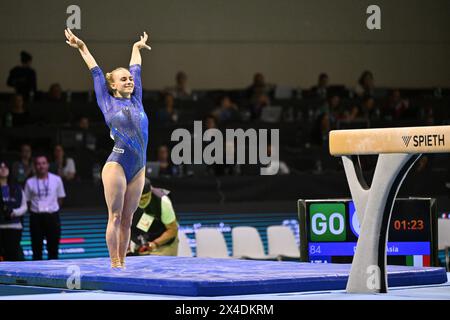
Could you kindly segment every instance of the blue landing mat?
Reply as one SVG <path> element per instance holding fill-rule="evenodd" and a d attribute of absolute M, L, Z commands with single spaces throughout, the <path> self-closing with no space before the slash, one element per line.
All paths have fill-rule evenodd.
<path fill-rule="evenodd" d="M 81 276 L 81 290 L 96 290 L 193 296 L 215 296 L 270 293 L 334 290 L 345 289 L 350 268 L 349 264 L 314 264 L 294 262 L 256 261 L 233 259 L 222 259 L 175 257 L 143 256 L 145 257 L 127 257 L 127 270 L 114 271 L 109 268 L 109 258 L 65 260 L 15 262 L 0 262 L 0 283 L 62 288 L 66 290 L 69 277 L 79 268 Z M 442 268 L 428 268 L 393 266 L 388 266 L 388 281 L 390 287 L 447 283 L 446 271 Z"/>

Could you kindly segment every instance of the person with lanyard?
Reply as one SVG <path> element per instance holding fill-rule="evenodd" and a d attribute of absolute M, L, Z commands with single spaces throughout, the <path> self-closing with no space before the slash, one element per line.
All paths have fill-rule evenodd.
<path fill-rule="evenodd" d="M 61 230 L 60 223 L 59 210 L 62 204 L 62 200 L 66 196 L 62 180 L 59 176 L 49 173 L 49 165 L 47 157 L 43 155 L 38 155 L 34 161 L 36 175 L 28 179 L 25 186 L 25 197 L 29 203 L 30 219 L 30 228 L 33 256 L 33 260 L 42 260 L 43 243 L 44 237 L 47 242 L 48 259 L 58 259 L 58 253 Z"/>
<path fill-rule="evenodd" d="M 169 191 L 153 187 L 149 179 L 146 178 L 142 195 L 139 202 L 139 207 L 133 217 L 131 232 L 131 238 L 129 250 L 129 255 L 153 255 L 176 256 L 178 251 L 178 226 L 177 219 L 171 201 L 168 197 Z"/>
<path fill-rule="evenodd" d="M 21 222 L 21 218 L 27 210 L 26 200 L 21 187 L 18 184 L 12 183 L 8 165 L 5 161 L 0 161 L 0 187 L 1 191 L 0 204 L 0 260 L 9 261 L 19 261 L 23 260 L 23 252 L 20 243 L 22 235 L 22 231 L 23 227 Z"/>

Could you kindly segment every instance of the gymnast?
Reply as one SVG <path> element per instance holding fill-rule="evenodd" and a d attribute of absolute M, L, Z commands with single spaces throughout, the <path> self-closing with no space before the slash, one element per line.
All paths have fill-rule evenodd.
<path fill-rule="evenodd" d="M 146 43 L 148 36 L 145 32 L 138 42 L 134 43 L 128 69 L 120 67 L 106 74 L 106 79 L 84 42 L 74 35 L 72 31 L 67 28 L 65 34 L 68 45 L 78 50 L 92 74 L 97 102 L 104 116 L 106 123 L 110 129 L 110 134 L 114 142 L 114 147 L 102 170 L 102 180 L 104 188 L 104 194 L 108 210 L 108 222 L 106 232 L 106 240 L 111 262 L 111 268 L 116 269 L 125 268 L 125 258 L 130 239 L 130 231 L 133 215 L 137 208 L 144 185 L 145 179 L 146 152 L 148 139 L 148 119 L 142 105 L 141 58 L 140 49 L 151 49 Z"/>

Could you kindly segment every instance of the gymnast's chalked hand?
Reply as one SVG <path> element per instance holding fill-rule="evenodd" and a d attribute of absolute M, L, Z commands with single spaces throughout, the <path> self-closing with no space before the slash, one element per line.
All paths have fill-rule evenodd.
<path fill-rule="evenodd" d="M 66 42 L 68 45 L 74 48 L 78 49 L 82 49 L 85 45 L 83 41 L 74 35 L 72 31 L 68 28 L 65 29 Z"/>
<path fill-rule="evenodd" d="M 139 41 L 135 43 L 134 42 L 134 46 L 138 48 L 139 49 L 145 48 L 146 49 L 151 50 L 151 47 L 146 44 L 146 43 L 148 39 L 148 35 L 144 30 L 144 35 L 142 36 L 140 36 L 140 41 Z"/>

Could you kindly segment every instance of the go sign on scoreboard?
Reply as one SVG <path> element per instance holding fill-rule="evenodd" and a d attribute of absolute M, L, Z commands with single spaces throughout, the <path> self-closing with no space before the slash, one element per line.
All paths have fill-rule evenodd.
<path fill-rule="evenodd" d="M 351 263 L 355 251 L 360 230 L 360 226 L 353 201 L 349 199 L 341 199 L 337 200 L 299 200 L 300 240 L 302 261 L 308 261 L 316 263 Z M 437 220 L 435 200 L 427 198 L 410 198 L 406 199 L 396 199 L 389 228 L 387 251 L 389 264 L 419 266 L 428 266 L 437 265 Z"/>
<path fill-rule="evenodd" d="M 310 237 L 311 241 L 346 241 L 346 208 L 344 203 L 318 203 L 310 205 L 310 222 L 311 220 Z"/>

